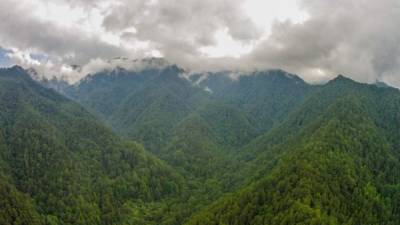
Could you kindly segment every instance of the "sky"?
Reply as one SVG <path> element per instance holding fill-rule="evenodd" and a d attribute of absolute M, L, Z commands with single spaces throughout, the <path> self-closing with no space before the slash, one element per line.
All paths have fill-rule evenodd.
<path fill-rule="evenodd" d="M 85 0 L 0 0 L 0 67 L 16 64 L 26 67 L 32 67 L 46 76 L 62 76 L 74 83 L 87 74 L 101 68 L 107 60 L 121 56 L 130 58 L 161 57 L 186 69 L 197 71 L 282 69 L 298 75 L 307 81 L 314 83 L 323 82 L 342 74 L 360 82 L 372 83 L 379 80 L 400 88 L 400 30 L 397 25 L 400 20 L 400 1 L 395 0 L 264 0 Z M 80 65 L 83 69 L 78 73 L 72 69 L 71 65 Z"/>

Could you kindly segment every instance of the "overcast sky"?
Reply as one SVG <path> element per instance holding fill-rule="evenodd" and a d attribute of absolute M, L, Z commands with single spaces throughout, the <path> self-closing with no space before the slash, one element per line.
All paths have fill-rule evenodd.
<path fill-rule="evenodd" d="M 373 82 L 378 79 L 400 88 L 400 0 L 394 0 L 208 0 L 4 0 L 0 0 L 0 66 L 7 66 L 16 63 L 26 67 L 31 67 L 48 74 L 78 76 L 71 72 L 69 65 L 76 64 L 94 68 L 105 60 L 120 56 L 132 58 L 141 58 L 151 56 L 164 57 L 171 62 L 193 70 L 243 70 L 279 68 L 297 74 L 307 81 L 314 82 L 324 81 L 341 74 L 363 82 Z"/>

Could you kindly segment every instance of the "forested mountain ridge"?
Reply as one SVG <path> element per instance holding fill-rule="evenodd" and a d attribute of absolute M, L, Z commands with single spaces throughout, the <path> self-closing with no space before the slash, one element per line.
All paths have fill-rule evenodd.
<path fill-rule="evenodd" d="M 161 161 L 144 151 L 140 145 L 122 140 L 105 127 L 82 107 L 51 90 L 42 87 L 30 78 L 28 74 L 20 67 L 0 70 L 0 102 L 1 108 L 0 121 L 1 125 L 0 140 L 1 152 L 0 169 L 2 202 L 0 224 L 115 224 L 128 220 L 143 224 L 148 220 L 142 214 L 132 220 L 130 215 L 123 215 L 126 210 L 140 210 L 150 203 L 159 201 L 178 194 L 182 191 L 183 183 L 182 178 Z"/>
<path fill-rule="evenodd" d="M 282 70 L 268 70 L 261 71 L 242 73 L 237 74 L 228 72 L 222 73 L 215 73 L 207 74 L 199 77 L 193 82 L 197 82 L 199 86 L 210 89 L 214 97 L 233 106 L 249 115 L 254 121 L 254 126 L 262 132 L 267 131 L 280 121 L 287 116 L 287 114 L 303 101 L 304 97 L 310 92 L 313 87 L 305 82 L 297 76 L 286 72 Z"/>
<path fill-rule="evenodd" d="M 192 111 L 195 103 L 190 99 L 200 98 L 203 93 L 199 93 L 187 80 L 180 77 L 183 70 L 174 65 L 171 65 L 160 69 L 151 67 L 142 71 L 129 71 L 120 67 L 110 71 L 105 71 L 95 74 L 84 80 L 77 85 L 66 90 L 69 96 L 81 103 L 102 117 L 118 133 L 130 138 L 141 141 L 150 150 L 154 152 L 158 151 L 161 145 L 166 143 L 167 133 L 172 130 L 175 125 Z M 159 127 L 155 130 L 153 127 Z"/>
<path fill-rule="evenodd" d="M 1 182 L 0 195 L 4 196 L 4 219 L 20 218 L 21 222 L 13 221 L 8 223 L 21 224 L 31 221 L 41 224 L 161 224 L 167 225 L 194 224 L 355 224 L 400 224 L 400 92 L 396 89 L 380 84 L 360 84 L 341 75 L 324 85 L 309 85 L 296 76 L 280 70 L 263 71 L 239 75 L 228 72 L 200 74 L 191 74 L 175 65 L 165 65 L 161 67 L 131 70 L 120 67 L 91 75 L 76 85 L 62 88 L 66 98 L 38 85 L 19 67 L 2 70 L 0 78 L 1 110 L 0 156 Z M 142 142 L 154 155 L 149 154 L 140 145 L 129 141 Z M 101 123 L 107 123 L 122 139 Z M 86 109 L 97 115 L 101 122 L 88 113 Z M 67 98 L 71 98 L 82 104 L 85 109 Z M 48 188 L 43 184 L 55 181 Z M 26 168 L 36 168 L 32 174 Z"/>
<path fill-rule="evenodd" d="M 293 109 L 303 101 L 304 97 L 313 88 L 298 77 L 280 70 L 263 71 L 243 74 L 236 78 L 229 72 L 224 73 L 196 74 L 188 76 L 187 72 L 175 65 L 171 65 L 161 68 L 150 67 L 145 70 L 133 71 L 118 68 L 97 73 L 90 76 L 67 90 L 69 96 L 100 115 L 109 124 L 113 127 L 115 131 L 129 138 L 142 141 L 149 149 L 157 154 L 161 147 L 168 143 L 170 135 L 179 123 L 194 113 L 205 116 L 207 120 L 215 120 L 211 124 L 221 119 L 224 114 L 215 110 L 222 110 L 231 115 L 240 114 L 249 123 L 244 131 L 246 133 L 252 133 L 250 139 L 265 132 L 278 123 Z M 214 128 L 219 129 L 226 123 L 220 123 Z M 227 139 L 220 135 L 218 139 Z M 240 139 L 242 134 L 235 137 Z M 157 127 L 156 131 L 151 127 Z M 209 114 L 214 111 L 214 115 Z"/>
<path fill-rule="evenodd" d="M 131 71 L 118 68 L 94 74 L 68 90 L 69 96 L 96 112 L 118 133 L 129 139 L 137 140 L 144 143 L 145 147 L 193 180 L 197 189 L 213 190 L 218 193 L 234 189 L 240 184 L 246 183 L 238 172 L 234 179 L 228 175 L 242 167 L 237 161 L 236 152 L 255 138 L 264 133 L 283 120 L 285 116 L 300 104 L 313 87 L 296 76 L 280 70 L 263 71 L 246 74 L 242 74 L 238 77 L 234 77 L 232 73 L 190 74 L 174 64 L 160 68 L 149 68 L 139 71 Z M 104 117 L 103 109 L 96 109 L 97 102 L 110 102 L 114 102 L 108 106 L 109 113 Z M 125 93 L 121 99 L 116 99 L 113 90 L 119 90 L 115 93 Z M 250 167 L 247 172 L 249 176 L 254 171 Z M 202 184 L 211 184 L 210 188 L 204 188 Z"/>
<path fill-rule="evenodd" d="M 265 155 L 271 150 L 279 160 L 270 170 L 251 185 L 234 194 L 222 198 L 200 213 L 194 216 L 188 224 L 385 224 L 399 224 L 400 164 L 398 138 L 399 120 L 400 92 L 392 88 L 381 88 L 371 85 L 360 84 L 340 76 L 309 95 L 302 106 L 298 109 L 279 127 L 257 142 Z M 263 162 L 259 155 L 255 162 Z M 287 134 L 282 139 L 282 133 Z"/>

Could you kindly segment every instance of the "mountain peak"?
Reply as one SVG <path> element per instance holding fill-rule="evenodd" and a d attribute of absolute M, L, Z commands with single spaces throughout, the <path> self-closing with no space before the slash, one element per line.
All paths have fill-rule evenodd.
<path fill-rule="evenodd" d="M 344 82 L 354 82 L 354 80 L 350 79 L 351 78 L 345 76 L 341 74 L 338 74 L 340 75 L 336 75 L 338 76 L 328 82 L 329 83 Z"/>
<path fill-rule="evenodd" d="M 107 61 L 111 66 L 123 68 L 129 70 L 137 70 L 158 68 L 161 69 L 173 65 L 165 59 L 163 58 L 151 57 L 149 58 L 131 59 L 124 57 L 117 57 Z"/>
<path fill-rule="evenodd" d="M 18 65 L 13 65 L 15 66 L 10 67 L 10 70 L 19 71 L 25 71 L 22 67 Z"/>
<path fill-rule="evenodd" d="M 0 72 L 1 70 L 3 76 L 18 77 L 28 77 L 30 78 L 29 74 L 27 74 L 27 71 L 25 69 L 18 65 L 14 65 L 14 66 L 6 68 L 4 68 L 0 69 Z"/>
<path fill-rule="evenodd" d="M 341 80 L 349 80 L 349 78 L 341 74 L 337 75 L 338 76 L 334 79 Z"/>

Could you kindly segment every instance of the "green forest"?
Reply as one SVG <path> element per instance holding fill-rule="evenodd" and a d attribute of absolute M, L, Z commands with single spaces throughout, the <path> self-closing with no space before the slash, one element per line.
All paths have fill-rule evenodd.
<path fill-rule="evenodd" d="M 400 225 L 400 90 L 383 85 L 358 83 L 341 75 L 323 85 L 310 85 L 297 76 L 281 70 L 258 71 L 233 79 L 225 72 L 201 74 L 192 74 L 189 78 L 181 76 L 184 71 L 174 64 L 165 68 L 134 71 L 119 68 L 90 75 L 75 85 L 62 85 L 62 89 L 53 90 L 55 80 L 40 82 L 32 79 L 26 70 L 18 66 L 0 69 L 0 225 L 11 225 L 333 225 Z"/>

